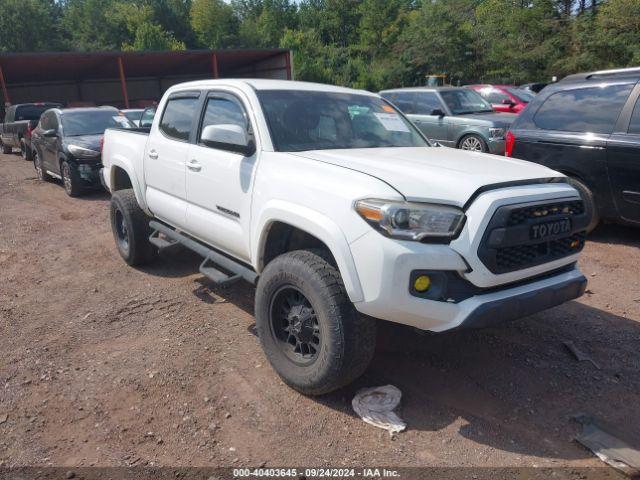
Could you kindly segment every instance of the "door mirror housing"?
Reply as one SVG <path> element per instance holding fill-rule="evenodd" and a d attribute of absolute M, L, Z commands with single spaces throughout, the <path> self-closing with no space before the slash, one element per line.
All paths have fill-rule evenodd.
<path fill-rule="evenodd" d="M 204 145 L 211 147 L 243 154 L 245 156 L 251 156 L 256 150 L 255 144 L 244 127 L 234 124 L 219 124 L 217 125 L 209 125 L 203 128 L 200 140 Z"/>
<path fill-rule="evenodd" d="M 441 118 L 445 116 L 445 114 L 441 109 L 437 108 L 431 111 L 430 115 L 435 116 L 437 116 Z"/>
<path fill-rule="evenodd" d="M 42 133 L 43 136 L 46 137 L 50 138 L 58 136 L 57 135 L 57 131 L 54 129 L 47 129 L 49 130 L 44 130 Z"/>
<path fill-rule="evenodd" d="M 504 105 L 512 106 L 516 105 L 514 104 L 516 103 L 509 99 L 503 99 L 501 103 Z"/>

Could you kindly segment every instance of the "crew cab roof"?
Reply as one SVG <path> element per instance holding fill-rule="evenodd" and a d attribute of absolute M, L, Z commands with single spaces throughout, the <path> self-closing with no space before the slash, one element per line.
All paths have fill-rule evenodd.
<path fill-rule="evenodd" d="M 256 79 L 219 79 L 215 80 L 204 80 L 182 83 L 169 88 L 168 93 L 197 88 L 200 89 L 214 88 L 217 86 L 235 86 L 240 88 L 244 88 L 248 87 L 254 90 L 284 90 L 325 92 L 346 93 L 355 93 L 375 96 L 375 94 L 364 90 L 358 90 L 337 86 L 318 83 L 284 80 Z"/>

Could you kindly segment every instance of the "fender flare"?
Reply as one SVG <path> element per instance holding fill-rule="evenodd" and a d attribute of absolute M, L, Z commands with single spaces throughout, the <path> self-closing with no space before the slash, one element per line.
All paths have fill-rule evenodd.
<path fill-rule="evenodd" d="M 108 171 L 109 178 L 104 178 L 105 181 L 110 192 L 113 193 L 115 180 L 115 167 L 119 168 L 125 171 L 129 178 L 138 204 L 147 214 L 150 214 L 141 186 L 137 180 L 137 176 L 133 172 L 133 170 L 128 163 L 117 157 L 111 159 L 111 164 L 108 168 L 103 170 L 103 174 Z"/>
<path fill-rule="evenodd" d="M 254 225 L 252 239 L 252 257 L 255 261 L 256 271 L 261 272 L 264 268 L 263 259 L 266 242 L 271 226 L 277 222 L 288 224 L 305 232 L 317 238 L 327 246 L 335 259 L 349 297 L 353 303 L 364 301 L 364 296 L 354 260 L 350 248 L 349 243 L 343 232 L 335 222 L 325 215 L 318 211 L 282 200 L 272 200 L 267 203 L 257 216 Z"/>

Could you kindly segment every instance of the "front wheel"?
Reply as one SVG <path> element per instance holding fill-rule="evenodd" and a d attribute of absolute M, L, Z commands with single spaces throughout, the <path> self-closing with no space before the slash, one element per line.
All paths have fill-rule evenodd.
<path fill-rule="evenodd" d="M 12 153 L 13 149 L 11 147 L 7 146 L 3 143 L 0 140 L 1 149 L 3 154 L 8 154 Z"/>
<path fill-rule="evenodd" d="M 33 155 L 34 167 L 35 168 L 38 180 L 42 181 L 47 182 L 51 181 L 51 177 L 46 171 L 43 164 L 41 157 L 36 150 Z"/>
<path fill-rule="evenodd" d="M 488 153 L 488 148 L 485 141 L 480 136 L 472 134 L 467 136 L 463 137 L 459 144 L 459 148 L 463 150 Z"/>
<path fill-rule="evenodd" d="M 261 343 L 269 362 L 286 384 L 305 395 L 319 395 L 333 391 L 350 383 L 364 372 L 372 359 L 375 348 L 376 327 L 375 320 L 360 315 L 354 308 L 347 295 L 339 272 L 322 252 L 313 250 L 298 250 L 281 255 L 268 264 L 261 276 L 257 288 L 255 304 L 256 323 Z"/>
<path fill-rule="evenodd" d="M 77 197 L 82 193 L 83 189 L 82 184 L 82 180 L 76 168 L 72 167 L 66 160 L 62 162 L 60 171 L 65 191 L 69 196 L 73 197 Z"/>
<path fill-rule="evenodd" d="M 127 189 L 114 192 L 111 198 L 110 209 L 110 217 L 112 230 L 118 251 L 127 264 L 133 266 L 148 263 L 154 259 L 157 254 L 157 248 L 148 241 L 151 231 L 149 225 L 149 218 L 139 205 L 132 189 Z"/>

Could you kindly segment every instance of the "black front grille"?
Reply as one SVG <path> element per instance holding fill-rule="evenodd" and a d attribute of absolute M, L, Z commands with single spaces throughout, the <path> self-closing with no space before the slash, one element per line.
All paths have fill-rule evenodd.
<path fill-rule="evenodd" d="M 517 270 L 555 260 L 578 252 L 584 247 L 585 233 L 581 232 L 572 235 L 569 237 L 531 245 L 520 245 L 501 248 L 498 248 L 496 252 L 496 264 L 499 269 L 504 272 Z"/>
<path fill-rule="evenodd" d="M 512 226 L 519 225 L 531 219 L 535 219 L 548 218 L 559 215 L 569 216 L 580 215 L 584 213 L 584 203 L 580 200 L 576 201 L 563 202 L 545 205 L 539 205 L 520 208 L 515 209 L 510 213 L 507 225 Z"/>
<path fill-rule="evenodd" d="M 546 263 L 577 253 L 583 248 L 585 240 L 585 230 L 590 220 L 581 200 L 570 200 L 543 204 L 534 203 L 504 206 L 497 209 L 489 223 L 478 251 L 479 258 L 490 271 L 497 274 L 520 270 Z M 532 239 L 532 227 L 539 228 L 539 224 L 558 221 L 564 222 L 568 218 L 571 223 L 571 230 L 567 232 L 543 239 Z"/>

